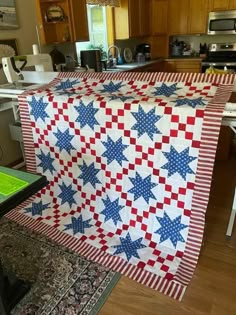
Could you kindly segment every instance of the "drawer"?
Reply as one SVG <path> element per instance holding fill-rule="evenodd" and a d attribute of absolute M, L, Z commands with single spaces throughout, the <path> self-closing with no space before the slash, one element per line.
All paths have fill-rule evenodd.
<path fill-rule="evenodd" d="M 21 124 L 20 122 L 16 122 L 12 124 L 9 124 L 9 127 L 12 140 L 23 142 L 23 138 L 22 133 Z"/>

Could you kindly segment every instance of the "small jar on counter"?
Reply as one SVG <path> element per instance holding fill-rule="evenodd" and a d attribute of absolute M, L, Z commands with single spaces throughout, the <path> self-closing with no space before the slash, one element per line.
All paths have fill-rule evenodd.
<path fill-rule="evenodd" d="M 143 53 L 138 53 L 136 57 L 136 61 L 139 63 L 141 63 L 145 61 L 145 57 Z"/>

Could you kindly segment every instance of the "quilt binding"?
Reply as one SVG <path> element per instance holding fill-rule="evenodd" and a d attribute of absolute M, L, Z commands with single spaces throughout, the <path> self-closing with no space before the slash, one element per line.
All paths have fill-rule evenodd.
<path fill-rule="evenodd" d="M 57 230 L 55 228 L 19 213 L 19 211 L 35 198 L 32 197 L 7 214 L 6 217 L 37 232 L 45 235 L 62 245 L 92 260 L 121 273 L 138 282 L 180 301 L 181 301 L 185 292 L 186 288 L 192 277 L 198 261 L 204 231 L 205 215 L 208 203 L 217 145 L 224 107 L 232 91 L 235 75 L 222 75 L 179 73 L 136 73 L 122 72 L 120 73 L 60 73 L 53 81 L 36 91 L 25 92 L 18 97 L 20 104 L 20 113 L 22 124 L 22 130 L 24 141 L 26 165 L 28 171 L 36 173 L 36 163 L 33 138 L 27 102 L 26 95 L 32 95 L 54 86 L 57 83 L 64 78 L 83 78 L 105 80 L 124 80 L 170 82 L 204 82 L 214 84 L 220 84 L 213 98 L 207 105 L 204 111 L 204 116 L 202 129 L 201 144 L 197 168 L 195 186 L 192 201 L 192 206 L 189 229 L 186 245 L 183 257 L 174 279 L 170 281 L 148 271 L 142 269 L 123 260 L 122 258 L 105 253 L 98 249 L 72 236 Z M 42 189 L 40 193 L 44 194 L 46 190 Z"/>

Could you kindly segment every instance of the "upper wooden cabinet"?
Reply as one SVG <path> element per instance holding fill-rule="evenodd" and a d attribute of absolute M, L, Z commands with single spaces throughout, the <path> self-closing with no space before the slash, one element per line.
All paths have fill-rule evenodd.
<path fill-rule="evenodd" d="M 87 19 L 86 4 L 86 0 L 79 0 L 81 1 L 73 0 L 36 0 L 36 6 L 38 21 L 38 26 L 40 38 L 42 44 L 48 44 L 68 42 L 83 41 L 89 40 L 89 36 Z M 63 16 L 60 16 L 58 8 L 63 10 Z"/>
<path fill-rule="evenodd" d="M 168 6 L 168 0 L 152 0 L 151 13 L 151 27 L 152 35 L 162 35 L 167 34 L 168 31 L 167 26 Z"/>
<path fill-rule="evenodd" d="M 209 5 L 209 7 L 210 11 L 227 10 L 232 10 L 236 9 L 236 0 L 210 0 Z"/>
<path fill-rule="evenodd" d="M 135 3 L 139 2 L 139 19 L 140 23 L 139 28 L 140 36 L 149 36 L 151 33 L 151 18 L 150 20 L 151 12 L 151 0 L 137 0 L 139 1 L 135 1 Z M 136 14 L 138 13 L 136 12 L 134 12 L 136 17 L 137 18 Z"/>
<path fill-rule="evenodd" d="M 208 8 L 208 1 L 206 0 L 190 0 L 189 3 L 189 10 L 188 29 L 188 33 L 191 34 L 202 34 L 206 33 L 207 28 Z"/>
<path fill-rule="evenodd" d="M 230 0 L 229 5 L 229 9 L 231 10 L 234 9 L 232 10 L 236 9 L 236 0 Z"/>
<path fill-rule="evenodd" d="M 168 30 L 169 34 L 186 34 L 187 28 L 188 26 L 189 0 L 177 0 L 179 1 L 173 0 L 169 0 L 168 13 Z"/>
<path fill-rule="evenodd" d="M 126 39 L 134 37 L 138 37 L 147 36 L 151 34 L 150 25 L 150 18 L 151 0 L 120 0 L 120 7 L 114 8 L 114 19 L 115 39 Z"/>
<path fill-rule="evenodd" d="M 208 0 L 178 0 L 180 1 L 173 0 L 169 0 L 168 13 L 168 31 L 170 35 L 181 34 L 202 34 L 206 33 L 207 20 L 208 12 Z"/>

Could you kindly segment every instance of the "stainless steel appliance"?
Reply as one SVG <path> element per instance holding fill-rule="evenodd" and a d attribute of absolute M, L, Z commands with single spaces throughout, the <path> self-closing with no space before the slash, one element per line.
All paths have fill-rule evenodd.
<path fill-rule="evenodd" d="M 236 72 L 236 43 L 211 43 L 213 44 L 209 44 L 206 59 L 202 60 L 202 72 L 204 73 L 206 69 L 212 66 L 218 69 L 232 70 L 230 71 L 235 72 Z"/>
<path fill-rule="evenodd" d="M 209 14 L 208 23 L 208 33 L 209 35 L 222 34 L 222 35 L 227 34 L 236 34 L 236 10 L 231 10 L 229 11 L 210 12 Z"/>
<path fill-rule="evenodd" d="M 96 73 L 97 72 L 102 72 L 102 66 L 101 55 L 101 51 L 98 49 L 93 49 L 89 50 L 84 50 L 80 52 L 81 67 L 85 67 L 90 69 L 94 69 Z"/>

